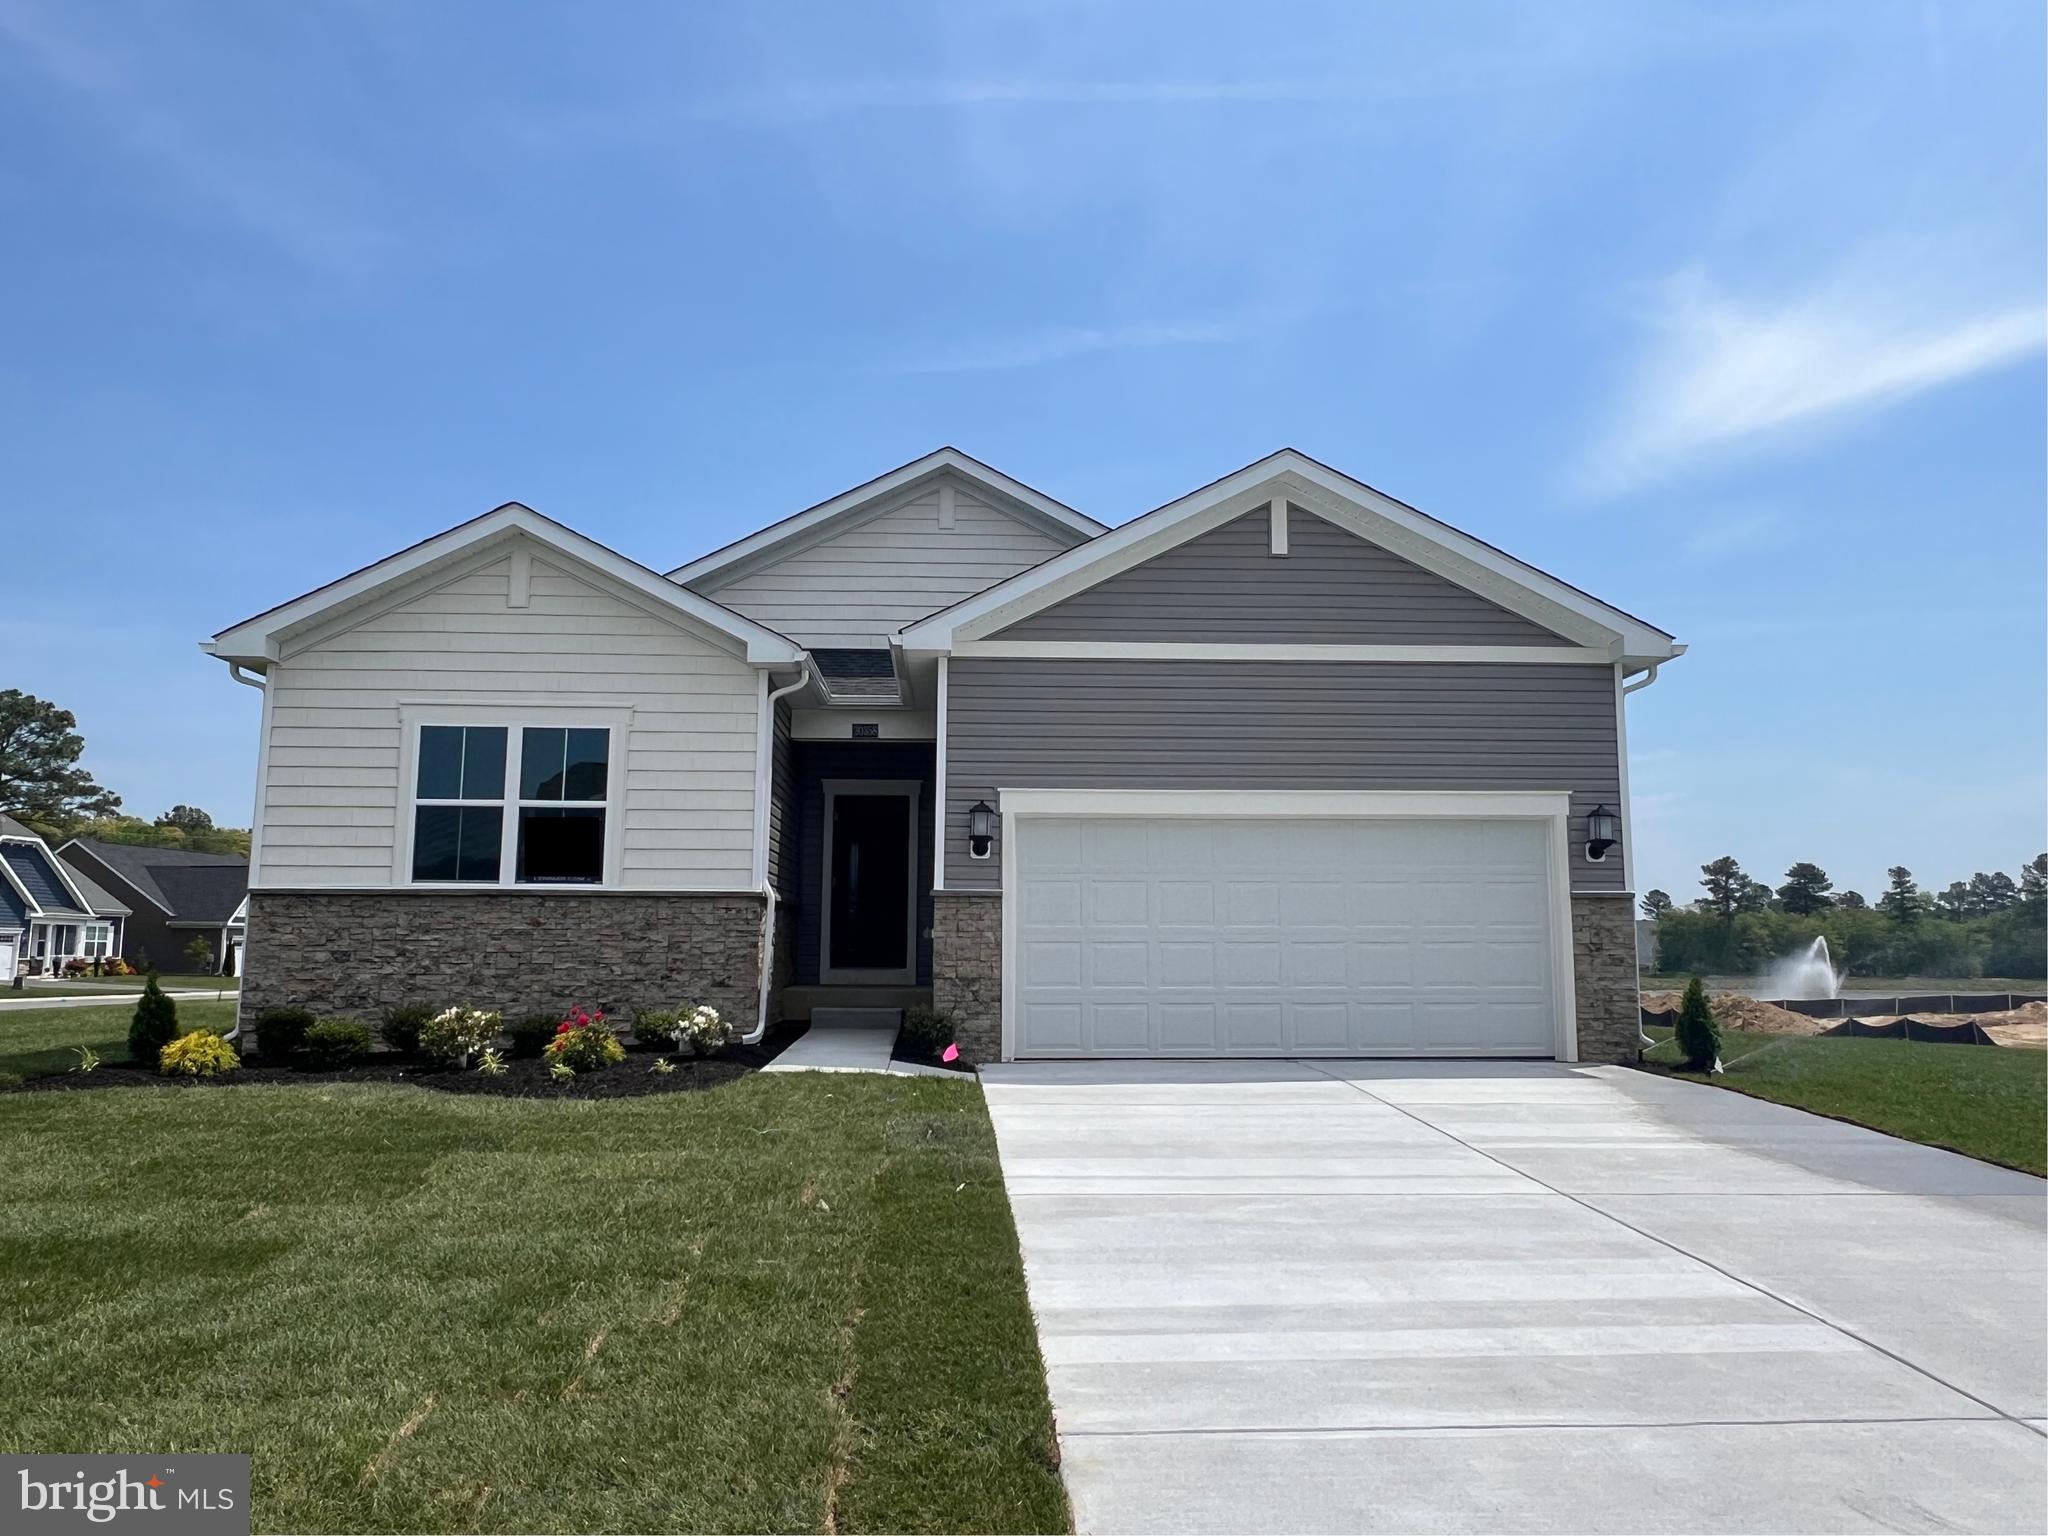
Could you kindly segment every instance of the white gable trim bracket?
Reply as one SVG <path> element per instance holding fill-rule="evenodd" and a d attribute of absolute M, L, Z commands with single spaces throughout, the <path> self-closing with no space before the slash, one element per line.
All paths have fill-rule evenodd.
<path fill-rule="evenodd" d="M 352 615 L 387 600 L 394 591 L 418 592 L 446 580 L 502 548 L 514 555 L 513 604 L 529 599 L 531 558 L 534 545 L 606 578 L 656 614 L 685 622 L 756 666 L 791 666 L 807 655 L 793 641 L 520 504 L 509 503 L 234 626 L 201 643 L 202 651 L 261 672 L 281 657 L 288 641 L 315 628 L 345 627 Z"/>
<path fill-rule="evenodd" d="M 951 447 L 944 447 L 668 572 L 670 581 L 714 589 L 764 564 L 772 563 L 903 503 L 942 475 L 955 476 L 984 493 L 994 505 L 1051 534 L 1072 541 L 1094 539 L 1106 526 Z M 949 527 L 953 506 L 953 486 L 941 479 L 939 527 Z"/>
<path fill-rule="evenodd" d="M 1661 630 L 1292 450 L 1283 450 L 902 630 L 898 639 L 905 652 L 952 653 L 963 643 L 987 640 L 1013 624 L 1239 517 L 1283 503 L 1312 513 L 1554 632 L 1566 647 L 1595 651 L 1609 661 L 1626 661 L 1636 668 L 1681 654 L 1685 648 Z"/>

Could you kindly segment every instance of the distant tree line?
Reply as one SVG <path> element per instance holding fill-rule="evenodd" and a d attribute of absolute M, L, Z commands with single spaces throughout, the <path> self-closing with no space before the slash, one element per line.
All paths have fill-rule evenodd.
<path fill-rule="evenodd" d="M 107 842 L 248 855 L 249 829 L 216 826 L 208 811 L 181 803 L 151 821 L 120 813 L 121 797 L 100 785 L 77 763 L 85 748 L 73 713 L 17 689 L 0 690 L 0 810 L 25 824 L 55 845 L 77 835 Z"/>
<path fill-rule="evenodd" d="M 2048 853 L 2021 866 L 2017 879 L 2001 871 L 1975 873 L 1937 893 L 1924 892 L 1904 865 L 1888 869 L 1888 888 L 1872 903 L 1856 890 L 1835 891 L 1827 872 L 1812 862 L 1794 863 L 1776 889 L 1748 875 L 1731 855 L 1701 866 L 1703 894 L 1681 909 L 1663 890 L 1651 890 L 1640 901 L 1644 915 L 1657 921 L 1659 970 L 1748 974 L 1824 935 L 1836 966 L 1854 975 L 2042 978 L 2048 975 Z"/>

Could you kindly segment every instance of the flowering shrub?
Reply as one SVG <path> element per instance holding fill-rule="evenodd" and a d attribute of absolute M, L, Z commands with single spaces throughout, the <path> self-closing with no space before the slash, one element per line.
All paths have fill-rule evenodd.
<path fill-rule="evenodd" d="M 709 1056 L 724 1046 L 728 1036 L 727 1026 L 717 1009 L 709 1005 L 698 1005 L 682 1012 L 677 1038 L 678 1048 L 687 1049 L 701 1056 Z"/>
<path fill-rule="evenodd" d="M 497 1012 L 488 1012 L 456 1004 L 435 1015 L 420 1031 L 418 1047 L 422 1055 L 443 1064 L 464 1065 L 471 1056 L 495 1042 L 501 1018 Z"/>
<path fill-rule="evenodd" d="M 608 1024 L 602 1011 L 592 1013 L 578 1007 L 559 1023 L 554 1037 L 545 1047 L 545 1054 L 551 1065 L 567 1066 L 572 1072 L 594 1071 L 625 1060 L 625 1048 Z"/>
<path fill-rule="evenodd" d="M 65 975 L 75 977 L 86 975 L 90 968 L 88 963 L 83 957 L 74 957 L 66 960 L 63 969 Z"/>
<path fill-rule="evenodd" d="M 234 1047 L 221 1037 L 209 1031 L 199 1030 L 178 1037 L 163 1047 L 159 1059 L 159 1070 L 166 1075 L 217 1076 L 237 1069 L 240 1063 Z"/>

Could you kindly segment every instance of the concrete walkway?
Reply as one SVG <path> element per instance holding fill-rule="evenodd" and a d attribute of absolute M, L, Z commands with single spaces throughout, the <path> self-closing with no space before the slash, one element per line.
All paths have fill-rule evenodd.
<path fill-rule="evenodd" d="M 1079 1531 L 2034 1531 L 2048 1529 L 2048 1201 L 2040 1180 L 1726 1092 L 1621 1069 L 1512 1064 L 1278 1062 L 1010 1065 L 983 1069 L 1037 1318 Z"/>
<path fill-rule="evenodd" d="M 893 1060 L 891 1054 L 899 1031 L 892 1025 L 885 1028 L 859 1027 L 811 1027 L 761 1071 L 768 1072 L 793 1072 L 797 1071 L 885 1073 L 904 1076 L 929 1075 L 965 1078 L 965 1074 L 954 1073 L 921 1063 Z"/>

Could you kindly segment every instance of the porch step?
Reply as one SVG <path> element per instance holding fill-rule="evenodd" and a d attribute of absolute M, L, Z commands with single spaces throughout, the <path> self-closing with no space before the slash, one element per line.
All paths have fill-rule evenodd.
<path fill-rule="evenodd" d="M 812 1010 L 811 1025 L 814 1030 L 838 1029 L 897 1030 L 902 1022 L 902 1009 L 873 1007 L 817 1007 Z"/>
<path fill-rule="evenodd" d="M 929 987 L 825 984 L 789 984 L 781 993 L 780 1018 L 786 1021 L 799 1022 L 810 1020 L 815 1010 L 822 1008 L 879 1008 L 898 1011 L 920 1003 L 930 1004 L 932 995 Z"/>

